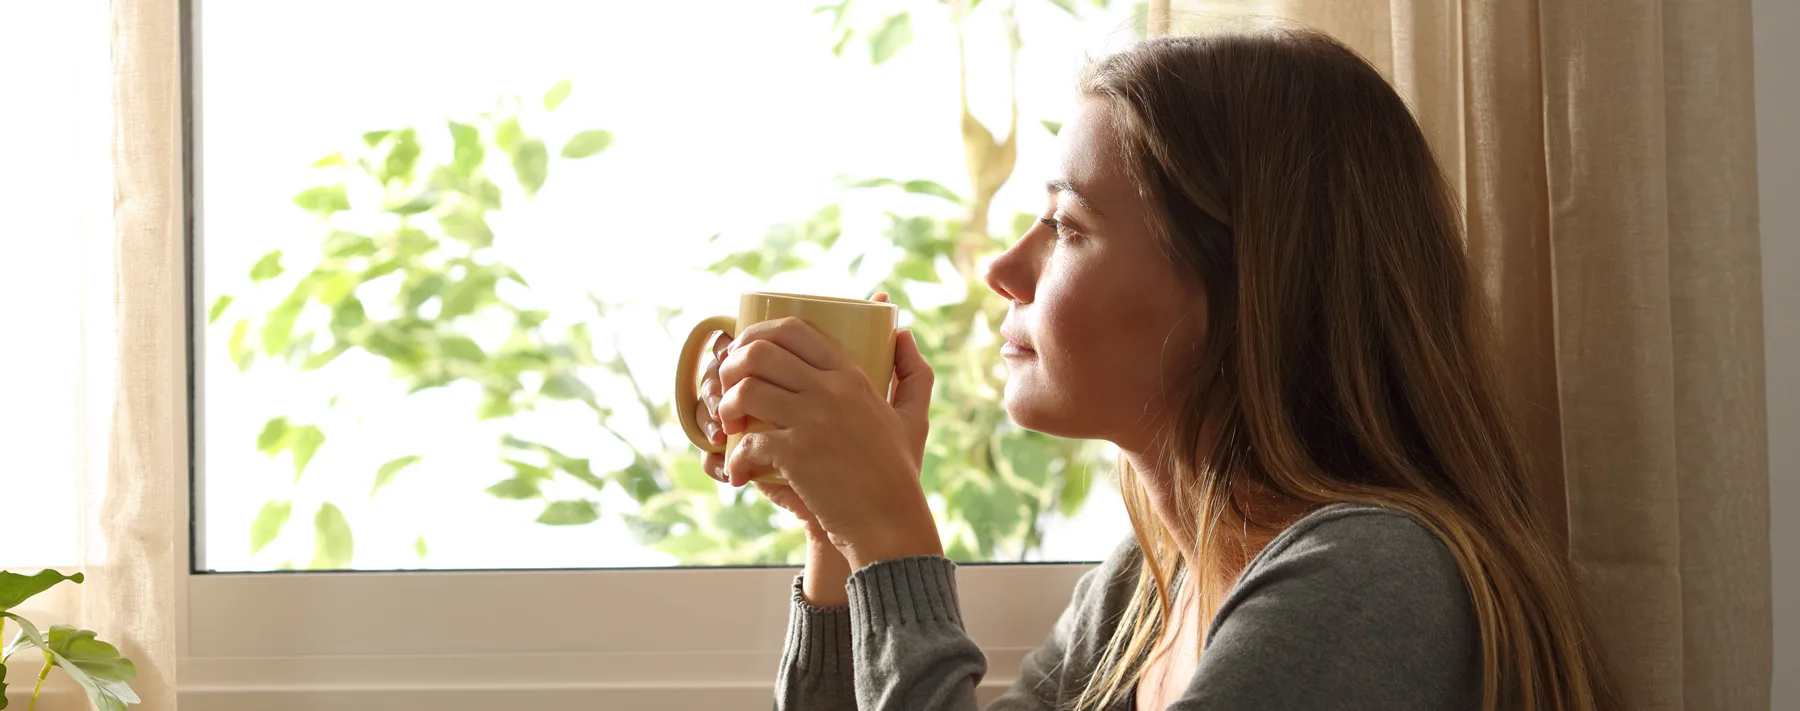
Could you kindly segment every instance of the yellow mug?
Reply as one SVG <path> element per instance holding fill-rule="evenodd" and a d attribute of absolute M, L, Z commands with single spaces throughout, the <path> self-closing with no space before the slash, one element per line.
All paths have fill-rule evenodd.
<path fill-rule="evenodd" d="M 691 443 L 705 452 L 729 454 L 742 438 L 742 433 L 728 436 L 725 446 L 714 445 L 705 435 L 696 418 L 699 378 L 698 366 L 701 352 L 717 331 L 735 338 L 741 328 L 760 322 L 796 316 L 842 347 L 851 361 L 861 368 L 877 395 L 886 400 L 891 385 L 898 308 L 890 303 L 820 296 L 764 292 L 742 293 L 738 317 L 712 316 L 694 326 L 679 352 L 673 409 Z M 765 469 L 754 472 L 751 478 L 770 483 L 786 484 L 785 478 L 777 471 Z M 770 425 L 751 418 L 745 432 L 760 432 L 775 429 Z"/>

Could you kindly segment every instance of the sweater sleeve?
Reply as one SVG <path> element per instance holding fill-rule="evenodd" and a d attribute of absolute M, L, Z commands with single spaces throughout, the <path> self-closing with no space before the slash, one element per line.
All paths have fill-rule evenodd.
<path fill-rule="evenodd" d="M 1478 633 L 1467 590 L 1451 552 L 1428 530 L 1404 514 L 1368 507 L 1334 509 L 1309 518 L 1286 531 L 1248 568 L 1213 620 L 1196 676 L 1170 711 L 1292 709 L 1338 710 L 1377 709 L 1400 711 L 1473 708 L 1479 701 L 1480 679 Z"/>
<path fill-rule="evenodd" d="M 965 632 L 955 585 L 954 563 L 942 556 L 916 556 L 872 563 L 852 573 L 848 582 L 856 708 L 866 711 L 901 711 L 919 709 L 938 711 L 975 711 L 975 687 L 988 669 L 985 656 Z"/>
<path fill-rule="evenodd" d="M 774 707 L 776 711 L 836 711 L 856 708 L 855 691 L 852 673 L 850 608 L 845 607 L 821 608 L 806 602 L 802 594 L 803 576 L 796 576 L 793 585 L 788 633 L 777 675 Z"/>

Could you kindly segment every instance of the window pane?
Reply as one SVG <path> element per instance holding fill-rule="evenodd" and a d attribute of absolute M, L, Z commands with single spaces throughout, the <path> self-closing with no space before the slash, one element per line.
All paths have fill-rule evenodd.
<path fill-rule="evenodd" d="M 984 2 L 963 20 L 964 54 L 949 5 L 929 1 L 817 6 L 826 0 L 651 2 L 211 2 L 199 9 L 197 313 L 201 570 L 601 567 L 796 563 L 802 538 L 796 523 L 753 492 L 713 484 L 668 413 L 676 338 L 702 316 L 734 312 L 738 292 L 758 288 L 852 296 L 890 290 L 940 375 L 924 481 L 951 556 L 963 560 L 1095 560 L 1127 533 L 1104 447 L 1036 435 L 1011 426 L 997 402 L 1005 373 L 994 332 L 1006 304 L 979 285 L 980 268 L 1043 206 L 1042 180 L 1055 172 L 1055 130 L 1075 111 L 1075 74 L 1085 57 L 1136 37 L 1130 3 Z M 959 70 L 967 74 L 969 112 L 1002 140 L 1017 101 L 1016 165 L 962 131 Z M 1005 186 L 983 198 L 967 177 L 982 162 Z M 1016 55 L 1016 100 L 1006 84 Z"/>

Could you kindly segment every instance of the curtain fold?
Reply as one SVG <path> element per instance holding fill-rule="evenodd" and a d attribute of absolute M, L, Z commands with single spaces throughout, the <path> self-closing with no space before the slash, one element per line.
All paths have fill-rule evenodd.
<path fill-rule="evenodd" d="M 1470 254 L 1492 302 L 1510 389 L 1544 500 L 1560 521 L 1568 554 L 1631 700 L 1636 709 L 1768 709 L 1772 674 L 1768 473 L 1749 1 L 1741 0 L 1597 4 L 1537 1 L 1448 3 L 1432 0 L 1276 0 L 1276 14 L 1335 34 L 1382 67 L 1415 110 L 1446 171 L 1463 192 Z"/>
<path fill-rule="evenodd" d="M 187 559 L 186 479 L 186 299 L 182 221 L 179 20 L 176 0 L 120 0 L 112 3 L 114 91 L 114 174 L 115 342 L 95 345 L 116 348 L 117 378 L 107 467 L 91 469 L 85 488 L 84 568 L 90 577 L 82 587 L 84 622 L 116 643 L 136 663 L 140 675 L 131 683 L 147 711 L 176 709 L 176 672 Z"/>

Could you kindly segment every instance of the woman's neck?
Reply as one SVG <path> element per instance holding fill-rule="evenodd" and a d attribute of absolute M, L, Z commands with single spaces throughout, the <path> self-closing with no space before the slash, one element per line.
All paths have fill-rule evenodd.
<path fill-rule="evenodd" d="M 1258 521 L 1230 520 L 1230 524 L 1211 531 L 1204 560 L 1197 549 L 1200 520 L 1200 501 L 1183 501 L 1178 491 L 1180 474 L 1166 466 L 1167 458 L 1138 452 L 1124 451 L 1124 456 L 1146 494 L 1155 516 L 1172 538 L 1185 566 L 1191 571 L 1204 571 L 1204 575 L 1190 576 L 1195 582 L 1208 581 L 1228 589 L 1251 560 L 1282 530 L 1304 513 L 1295 504 L 1261 490 L 1251 491 L 1238 487 L 1238 510 L 1256 512 Z"/>

